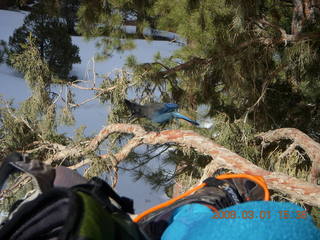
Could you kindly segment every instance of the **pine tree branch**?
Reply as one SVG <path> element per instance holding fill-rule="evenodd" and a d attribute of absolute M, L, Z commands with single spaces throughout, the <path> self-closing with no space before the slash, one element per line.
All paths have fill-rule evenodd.
<path fill-rule="evenodd" d="M 295 150 L 298 145 L 296 143 L 292 143 L 279 157 L 279 159 L 282 159 L 293 152 Z"/>
<path fill-rule="evenodd" d="M 320 36 L 320 33 L 315 32 L 305 33 L 296 32 L 295 34 L 288 34 L 284 29 L 279 26 L 268 21 L 265 19 L 263 18 L 255 21 L 258 23 L 260 23 L 260 24 L 269 26 L 278 31 L 281 35 L 280 39 L 276 40 L 279 42 L 284 42 L 286 46 L 288 42 L 295 42 L 311 40 L 318 40 Z M 275 41 L 270 39 L 271 41 L 272 42 L 276 42 Z"/>
<path fill-rule="evenodd" d="M 195 57 L 188 61 L 178 65 L 172 68 L 168 69 L 165 71 L 163 71 L 159 72 L 159 76 L 160 75 L 163 77 L 167 77 L 170 75 L 180 71 L 184 71 L 190 69 L 190 67 L 194 67 L 194 66 L 207 64 L 213 61 L 213 59 L 211 58 L 206 59 L 200 58 Z"/>
<path fill-rule="evenodd" d="M 273 189 L 289 195 L 294 199 L 301 200 L 311 205 L 320 207 L 320 187 L 316 185 L 287 175 L 282 173 L 274 172 L 270 172 L 255 165 L 248 160 L 215 143 L 210 139 L 202 136 L 192 131 L 186 130 L 166 130 L 159 132 L 146 132 L 141 126 L 132 124 L 112 124 L 103 128 L 90 142 L 86 147 L 70 147 L 57 153 L 47 160 L 46 163 L 52 163 L 52 161 L 57 161 L 67 157 L 81 157 L 96 150 L 103 141 L 110 135 L 114 133 L 127 133 L 135 135 L 126 145 L 124 148 L 114 155 L 118 162 L 125 158 L 134 148 L 142 144 L 146 144 L 153 145 L 158 144 L 173 143 L 185 147 L 193 148 L 198 152 L 202 154 L 211 156 L 213 160 L 206 167 L 202 180 L 212 175 L 213 172 L 219 168 L 226 168 L 238 173 L 243 173 L 262 176 L 266 181 L 270 189 Z M 319 151 L 318 147 L 314 147 L 312 153 L 317 155 Z M 317 143 L 308 143 L 314 146 L 318 146 Z M 307 139 L 305 136 L 303 139 Z"/>
<path fill-rule="evenodd" d="M 73 108 L 78 107 L 87 103 L 96 99 L 101 96 L 104 92 L 99 92 L 101 93 L 96 94 L 94 97 L 86 99 L 83 101 L 79 103 L 73 104 L 75 103 L 67 103 Z"/>
<path fill-rule="evenodd" d="M 26 174 L 24 174 L 18 178 L 12 186 L 8 189 L 4 189 L 4 190 L 0 192 L 0 200 L 4 199 L 5 198 L 12 196 L 16 193 L 24 186 L 28 183 L 32 181 L 32 177 Z"/>
<path fill-rule="evenodd" d="M 288 139 L 293 141 L 293 146 L 298 146 L 302 148 L 310 158 L 312 162 L 312 166 L 310 174 L 310 178 L 312 183 L 317 183 L 317 178 L 320 177 L 320 144 L 316 142 L 308 136 L 299 130 L 294 128 L 282 128 L 278 129 L 259 134 L 258 137 L 261 138 L 264 144 L 281 140 Z"/>
<path fill-rule="evenodd" d="M 125 158 L 131 151 L 134 148 L 141 144 L 140 140 L 141 136 L 148 134 L 143 128 L 138 125 L 122 124 L 111 124 L 101 130 L 88 144 L 86 143 L 75 146 L 72 146 L 61 151 L 48 158 L 45 162 L 48 164 L 70 157 L 78 158 L 95 151 L 102 142 L 110 135 L 114 133 L 126 133 L 133 134 L 136 136 L 130 140 L 117 154 L 114 154 L 117 159 Z M 110 155 L 106 154 L 100 157 L 105 159 Z M 82 146 L 85 145 L 85 147 Z"/>
<path fill-rule="evenodd" d="M 69 85 L 75 88 L 83 90 L 92 90 L 97 91 L 103 93 L 105 93 L 113 90 L 118 86 L 113 86 L 109 88 L 103 89 L 105 88 L 89 87 L 85 87 L 78 85 L 74 83 L 69 83 Z"/>
<path fill-rule="evenodd" d="M 145 157 L 145 159 L 141 161 L 135 166 L 130 168 L 120 167 L 119 168 L 123 170 L 130 171 L 135 170 L 139 168 L 148 163 L 154 159 L 158 157 L 165 152 L 170 148 L 172 147 L 170 145 L 168 146 L 155 155 L 147 157 Z M 148 155 L 148 153 L 145 154 Z"/>
<path fill-rule="evenodd" d="M 264 81 L 262 85 L 262 89 L 261 94 L 257 100 L 253 105 L 248 108 L 247 109 L 246 114 L 245 112 L 244 122 L 246 122 L 248 116 L 253 110 L 254 112 L 255 107 L 259 105 L 261 101 L 263 101 L 266 95 L 268 88 L 269 85 L 274 78 L 274 77 L 278 75 L 280 71 L 282 71 L 285 67 L 286 69 L 286 65 L 281 64 L 281 65 L 277 67 L 274 71 L 269 74 L 268 78 Z"/>
<path fill-rule="evenodd" d="M 73 170 L 75 170 L 79 168 L 92 163 L 92 160 L 90 159 L 85 159 L 78 163 L 68 167 L 69 168 Z"/>

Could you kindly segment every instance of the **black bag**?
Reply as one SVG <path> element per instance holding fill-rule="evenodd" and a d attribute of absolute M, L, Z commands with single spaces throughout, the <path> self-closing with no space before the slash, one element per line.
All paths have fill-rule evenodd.
<path fill-rule="evenodd" d="M 114 239 L 146 239 L 146 237 L 141 233 L 137 224 L 132 221 L 128 213 L 133 213 L 133 200 L 124 197 L 120 197 L 106 182 L 98 178 L 93 178 L 89 182 L 82 184 L 77 184 L 71 187 L 55 187 L 54 180 L 58 174 L 49 167 L 39 163 L 28 161 L 15 153 L 7 158 L 4 164 L 10 164 L 11 167 L 2 165 L 0 171 L 0 180 L 5 180 L 12 171 L 12 167 L 16 167 L 34 177 L 37 181 L 42 193 L 33 200 L 19 202 L 11 212 L 9 218 L 1 224 L 0 233 L 0 239 L 25 240 L 33 239 L 46 240 L 61 240 L 91 240 Z M 3 182 L 0 182 L 0 186 L 3 187 Z M 70 173 L 75 179 L 74 173 Z"/>

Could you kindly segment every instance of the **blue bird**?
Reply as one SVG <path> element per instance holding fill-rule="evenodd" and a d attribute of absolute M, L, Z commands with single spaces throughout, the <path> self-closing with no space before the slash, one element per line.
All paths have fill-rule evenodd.
<path fill-rule="evenodd" d="M 161 124 L 163 124 L 175 118 L 178 119 L 182 119 L 187 121 L 195 125 L 199 125 L 199 123 L 175 111 L 179 108 L 179 105 L 174 103 L 154 103 L 143 105 L 137 104 L 125 99 L 125 103 L 131 112 L 133 117 L 142 118 L 144 117 L 149 119 L 153 122 Z"/>

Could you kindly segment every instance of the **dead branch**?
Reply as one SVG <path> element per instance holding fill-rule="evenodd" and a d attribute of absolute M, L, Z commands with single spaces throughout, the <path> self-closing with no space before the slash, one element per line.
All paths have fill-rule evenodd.
<path fill-rule="evenodd" d="M 316 185 L 287 175 L 282 173 L 267 171 L 255 165 L 248 160 L 215 143 L 209 139 L 189 130 L 167 130 L 159 132 L 146 132 L 141 126 L 133 124 L 112 124 L 103 128 L 96 137 L 95 137 L 84 147 L 68 147 L 49 158 L 45 163 L 51 163 L 69 157 L 81 157 L 96 150 L 99 146 L 110 134 L 117 133 L 127 133 L 135 135 L 124 147 L 121 151 L 113 155 L 118 162 L 127 157 L 130 152 L 136 147 L 142 144 L 149 144 L 153 145 L 158 144 L 173 143 L 185 147 L 193 148 L 198 152 L 212 157 L 212 162 L 206 166 L 202 180 L 212 175 L 213 172 L 219 168 L 226 168 L 231 170 L 236 173 L 243 173 L 262 176 L 266 181 L 270 189 L 273 189 L 289 195 L 294 199 L 301 200 L 310 205 L 320 207 L 320 187 Z M 311 154 L 318 154 L 318 148 L 314 148 L 316 151 Z M 308 151 L 312 151 L 309 147 Z"/>
<path fill-rule="evenodd" d="M 0 192 L 0 200 L 1 200 L 7 197 L 12 196 L 16 193 L 24 186 L 28 183 L 32 181 L 32 177 L 27 175 L 28 174 L 24 174 L 20 177 L 19 177 L 11 187 Z"/>
<path fill-rule="evenodd" d="M 308 33 L 302 33 L 299 31 L 295 31 L 291 32 L 294 34 L 288 34 L 284 29 L 277 25 L 268 21 L 265 19 L 260 19 L 256 21 L 258 22 L 257 23 L 271 27 L 280 33 L 281 36 L 279 40 L 277 41 L 282 42 L 284 42 L 286 46 L 288 42 L 297 42 L 302 41 L 315 40 L 319 39 L 320 35 L 320 33 L 316 33 L 312 32 Z"/>
<path fill-rule="evenodd" d="M 254 111 L 255 107 L 259 105 L 261 101 L 263 101 L 266 95 L 268 88 L 269 85 L 274 77 L 287 66 L 282 64 L 274 70 L 263 83 L 262 85 L 262 89 L 261 94 L 257 100 L 252 106 L 248 108 L 245 114 L 244 121 L 245 123 L 247 119 L 247 118 L 250 113 Z"/>
<path fill-rule="evenodd" d="M 189 66 L 204 65 L 210 63 L 214 60 L 210 58 L 206 59 L 200 58 L 192 58 L 192 59 L 188 61 L 178 65 L 174 67 L 169 69 L 166 66 L 166 70 L 164 71 L 159 72 L 159 75 L 164 77 L 168 77 L 168 76 L 176 73 L 177 72 L 188 70 L 191 67 Z"/>
<path fill-rule="evenodd" d="M 92 160 L 90 159 L 86 159 L 74 165 L 68 167 L 71 169 L 74 170 L 84 166 L 92 163 Z"/>
<path fill-rule="evenodd" d="M 283 129 L 278 129 L 259 134 L 258 137 L 261 138 L 264 144 L 281 140 L 286 139 L 292 140 L 294 147 L 298 146 L 302 148 L 310 158 L 312 162 L 312 166 L 311 170 L 310 175 L 311 182 L 316 184 L 317 179 L 320 175 L 320 144 L 316 142 L 308 136 L 299 130 L 294 128 L 281 128 Z"/>
<path fill-rule="evenodd" d="M 68 83 L 68 87 L 71 87 L 77 89 L 89 91 L 94 91 L 97 93 L 91 98 L 89 98 L 84 100 L 80 103 L 72 103 L 68 101 L 67 96 L 65 101 L 62 97 L 62 100 L 67 104 L 65 105 L 69 105 L 73 108 L 78 107 L 96 99 L 102 95 L 112 91 L 119 87 L 119 84 L 114 84 L 114 85 L 107 88 L 104 88 L 96 87 L 96 78 L 97 74 L 95 71 L 95 62 L 94 58 L 90 58 L 92 59 L 88 62 L 88 67 L 91 61 L 92 63 L 92 67 L 91 72 L 92 70 L 93 79 L 89 80 L 81 80 L 79 79 L 74 81 L 70 83 Z M 122 69 L 117 69 L 112 72 L 122 73 L 122 79 L 124 74 L 124 73 Z M 89 76 L 89 68 L 86 73 L 87 76 Z M 110 78 L 111 73 L 108 74 L 110 75 L 106 77 L 106 79 Z M 83 86 L 83 84 L 88 85 L 92 85 L 88 87 L 87 86 Z M 61 97 L 61 94 L 55 94 L 60 97 Z M 68 94 L 68 90 L 66 90 L 66 95 Z"/>
<path fill-rule="evenodd" d="M 113 90 L 117 87 L 115 86 L 114 86 L 107 88 L 103 89 L 105 88 L 89 87 L 84 87 L 80 85 L 78 85 L 74 83 L 69 83 L 69 85 L 75 88 L 82 90 L 93 90 L 98 92 L 105 93 Z"/>
<path fill-rule="evenodd" d="M 289 155 L 296 149 L 297 145 L 296 143 L 292 143 L 279 157 L 281 159 L 282 159 L 288 155 Z"/>
<path fill-rule="evenodd" d="M 54 154 L 63 150 L 67 148 L 67 147 L 61 144 L 56 143 L 52 143 L 48 141 L 43 140 L 41 141 L 35 141 L 30 144 L 24 147 L 26 148 L 17 151 L 23 154 L 27 154 L 27 155 L 32 153 L 39 152 L 45 150 L 50 152 L 53 154 Z"/>
<path fill-rule="evenodd" d="M 118 178 L 119 176 L 118 174 L 119 170 L 118 163 L 118 159 L 116 159 L 116 157 L 112 154 L 111 153 L 109 158 L 111 162 L 112 166 L 113 173 L 112 184 L 112 188 L 115 188 L 118 182 Z"/>

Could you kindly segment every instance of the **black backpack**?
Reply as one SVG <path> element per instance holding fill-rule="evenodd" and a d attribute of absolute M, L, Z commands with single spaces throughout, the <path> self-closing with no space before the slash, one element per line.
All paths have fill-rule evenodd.
<path fill-rule="evenodd" d="M 134 213 L 133 206 L 133 202 L 130 198 L 121 197 L 104 181 L 98 178 L 94 178 L 89 181 L 87 181 L 81 176 L 69 169 L 62 167 L 54 169 L 37 161 L 29 161 L 17 152 L 8 156 L 3 163 L 0 169 L 0 187 L 2 188 L 7 177 L 14 171 L 18 169 L 31 175 L 36 181 L 41 191 L 41 193 L 33 200 L 26 200 L 17 202 L 11 210 L 8 218 L 1 224 L 0 231 L 0 239 L 25 240 L 33 239 L 44 240 L 66 239 L 71 240 L 91 240 L 114 239 L 147 239 L 139 229 L 138 225 L 132 221 L 128 213 Z"/>
<path fill-rule="evenodd" d="M 0 190 L 9 174 L 18 169 L 33 177 L 37 183 L 41 193 L 34 199 L 17 202 L 11 210 L 8 219 L 0 226 L 0 239 L 25 240 L 33 239 L 46 240 L 77 240 L 130 239 L 138 240 L 143 239 L 160 239 L 163 233 L 170 223 L 170 218 L 174 210 L 183 205 L 193 203 L 203 204 L 216 212 L 224 208 L 247 201 L 269 200 L 269 192 L 265 183 L 261 177 L 243 174 L 225 174 L 208 178 L 200 185 L 176 197 L 143 212 L 132 220 L 128 213 L 134 213 L 132 199 L 121 197 L 104 181 L 98 178 L 92 178 L 89 182 L 80 175 L 65 167 L 58 167 L 54 169 L 35 160 L 30 161 L 19 154 L 15 153 L 7 157 L 0 168 Z"/>

